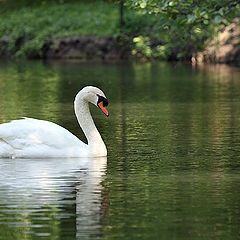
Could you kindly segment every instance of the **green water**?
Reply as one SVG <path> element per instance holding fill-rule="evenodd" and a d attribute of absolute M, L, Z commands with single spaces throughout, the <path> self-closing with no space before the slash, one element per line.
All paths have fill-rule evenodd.
<path fill-rule="evenodd" d="M 100 87 L 108 97 L 110 118 L 106 118 L 98 109 L 92 106 L 91 111 L 97 126 L 108 148 L 108 157 L 96 159 L 0 159 L 0 239 L 52 239 L 72 240 L 77 239 L 137 240 L 180 239 L 204 239 L 231 240 L 240 239 L 240 78 L 240 69 L 223 65 L 211 66 L 193 66 L 185 64 L 156 63 L 115 63 L 111 64 L 66 62 L 47 62 L 0 62 L 0 123 L 25 116 L 52 121 L 63 126 L 85 141 L 85 137 L 79 128 L 73 112 L 72 102 L 75 95 L 83 86 L 92 85 Z"/>

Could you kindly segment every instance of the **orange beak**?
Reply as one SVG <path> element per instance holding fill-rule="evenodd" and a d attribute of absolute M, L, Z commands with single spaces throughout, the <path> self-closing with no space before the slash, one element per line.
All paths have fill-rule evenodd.
<path fill-rule="evenodd" d="M 106 108 L 106 107 L 103 106 L 103 102 L 99 102 L 101 103 L 98 103 L 98 106 L 107 117 L 109 116 L 109 114 Z"/>

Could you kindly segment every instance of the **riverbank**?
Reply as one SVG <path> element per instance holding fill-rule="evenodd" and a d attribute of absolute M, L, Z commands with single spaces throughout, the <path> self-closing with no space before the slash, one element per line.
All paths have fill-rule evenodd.
<path fill-rule="evenodd" d="M 2 12 L 0 16 L 0 53 L 2 57 L 17 56 L 24 56 L 28 58 L 104 58 L 124 58 L 131 55 L 130 49 L 134 49 L 133 38 L 140 35 L 143 36 L 149 35 L 153 42 L 159 41 L 153 37 L 154 31 L 150 34 L 153 25 L 158 22 L 154 16 L 144 16 L 140 14 L 136 14 L 133 10 L 126 10 L 124 14 L 126 23 L 123 27 L 119 25 L 119 7 L 117 4 L 101 1 L 82 1 L 76 2 L 60 4 L 55 2 L 47 3 L 43 5 L 34 7 L 23 7 L 18 9 Z"/>
<path fill-rule="evenodd" d="M 118 3 L 106 1 L 83 1 L 80 2 L 76 1 L 70 1 L 66 3 L 63 1 L 37 1 L 30 5 L 23 4 L 16 7 L 15 3 L 5 8 L 1 8 L 4 2 L 0 2 L 0 57 L 13 57 L 42 58 L 47 59 L 51 58 L 58 59 L 81 59 L 85 60 L 94 59 L 108 60 L 115 59 L 125 59 L 133 57 L 149 60 L 153 59 L 195 61 L 212 61 L 218 59 L 214 56 L 208 58 L 205 50 L 206 40 L 211 39 L 218 22 L 218 18 L 214 18 L 211 25 L 209 20 L 205 20 L 203 25 L 201 18 L 194 26 L 194 19 L 186 17 L 180 21 L 169 20 L 164 14 L 148 14 L 125 7 L 124 12 L 124 24 L 120 25 L 120 12 Z M 12 3 L 9 0 L 4 3 Z M 222 49 L 218 50 L 222 53 Z"/>
<path fill-rule="evenodd" d="M 223 29 L 221 33 L 218 35 L 212 40 L 208 42 L 206 47 L 203 51 L 196 53 L 198 54 L 193 55 L 193 59 L 192 57 L 193 62 L 202 63 L 214 63 L 235 64 L 240 65 L 240 18 L 233 19 L 233 23 Z"/>
<path fill-rule="evenodd" d="M 97 38 L 104 38 L 109 36 L 113 36 L 116 30 L 116 26 L 118 9 L 115 5 L 102 2 L 96 5 L 95 1 L 87 4 L 83 3 L 60 4 L 54 3 L 49 3 L 43 2 L 46 3 L 35 7 L 24 7 L 11 11 L 7 11 L 1 14 L 0 19 L 0 49 L 1 55 L 10 56 L 25 56 L 29 58 L 41 58 L 45 56 L 46 47 L 47 48 L 51 46 L 52 48 L 56 47 L 55 42 L 59 39 L 74 36 L 94 36 Z"/>
<path fill-rule="evenodd" d="M 124 45 L 122 40 L 117 38 L 109 37 L 102 37 L 80 36 L 76 36 L 72 37 L 66 37 L 46 40 L 41 48 L 36 52 L 26 52 L 25 56 L 28 58 L 57 59 L 64 59 L 97 60 L 109 60 L 128 59 L 131 55 L 131 51 L 128 45 Z M 11 43 L 11 36 L 4 36 L 0 38 L 0 57 L 11 57 L 14 53 L 9 50 L 9 47 Z M 18 39 L 15 45 L 15 55 L 16 55 L 18 48 L 20 52 L 24 44 L 25 39 Z"/>

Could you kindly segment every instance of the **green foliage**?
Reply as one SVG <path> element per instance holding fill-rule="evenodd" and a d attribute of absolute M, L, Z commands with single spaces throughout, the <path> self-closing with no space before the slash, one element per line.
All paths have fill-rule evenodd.
<path fill-rule="evenodd" d="M 225 0 L 209 0 L 211 1 L 188 0 L 126 0 L 126 5 L 127 5 L 146 15 L 155 15 L 159 22 L 155 25 L 159 27 L 162 38 L 165 43 L 162 44 L 170 55 L 176 53 L 176 58 L 188 58 L 191 56 L 192 52 L 202 50 L 205 40 L 210 38 L 225 26 L 232 22 L 233 18 L 239 15 L 240 11 L 240 4 L 238 0 L 229 1 Z"/>
<path fill-rule="evenodd" d="M 167 44 L 165 45 L 158 45 L 154 47 L 151 43 L 150 38 L 145 36 L 146 37 L 139 35 L 141 36 L 135 37 L 133 38 L 133 42 L 134 44 L 132 48 L 132 55 L 136 55 L 139 58 L 146 59 L 159 58 L 163 59 L 167 59 L 168 55 L 170 54 L 169 49 Z"/>
<path fill-rule="evenodd" d="M 4 1 L 0 1 L 1 5 L 1 10 L 2 12 L 9 11 L 17 10 L 21 8 L 27 7 L 31 7 L 35 8 L 42 7 L 46 5 L 53 4 L 58 4 L 60 5 L 68 3 L 76 3 L 80 1 L 78 0 L 16 0 L 2 0 Z M 95 1 L 96 0 L 79 0 L 83 3 L 87 3 Z"/>
<path fill-rule="evenodd" d="M 212 0 L 208 1 L 198 0 L 125 0 L 125 5 L 131 7 L 124 10 L 124 25 L 119 27 L 119 0 L 83 0 L 79 1 L 75 0 L 38 0 L 34 1 L 28 0 L 6 0 L 6 2 L 0 4 L 1 13 L 0 18 L 0 36 L 10 36 L 12 40 L 9 45 L 9 49 L 18 56 L 26 55 L 29 56 L 41 56 L 41 50 L 46 40 L 56 38 L 75 36 L 92 36 L 101 37 L 110 36 L 117 37 L 123 40 L 124 44 L 128 43 L 132 48 L 133 55 L 140 56 L 147 58 L 157 57 L 167 59 L 189 59 L 193 53 L 203 49 L 205 41 L 213 36 L 225 26 L 231 22 L 240 12 L 240 5 L 237 0 L 230 1 L 224 0 Z"/>
<path fill-rule="evenodd" d="M 138 37 L 133 38 L 133 42 L 135 43 L 135 47 L 132 51 L 132 53 L 133 55 L 140 54 L 140 56 L 143 56 L 149 58 L 152 56 L 152 50 L 150 46 L 150 44 L 149 37 L 138 36 Z"/>
<path fill-rule="evenodd" d="M 157 14 L 162 14 L 162 17 L 167 17 L 165 18 L 169 19 L 181 20 L 188 21 L 188 23 L 197 22 L 201 22 L 205 19 L 212 19 L 216 16 L 218 22 L 226 20 L 230 20 L 235 14 L 236 9 L 239 8 L 239 4 L 240 4 L 238 0 L 212 0 L 208 1 L 198 0 L 126 0 L 126 5 L 139 9 L 144 13 Z"/>

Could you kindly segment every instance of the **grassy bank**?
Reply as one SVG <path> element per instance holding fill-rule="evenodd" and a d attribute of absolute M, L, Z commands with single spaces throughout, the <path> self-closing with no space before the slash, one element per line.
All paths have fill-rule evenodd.
<path fill-rule="evenodd" d="M 113 1 L 89 0 L 74 1 L 52 0 L 37 0 L 35 1 L 23 0 L 16 1 L 12 0 L 7 0 L 4 2 L 0 2 L 0 45 L 2 36 L 7 36 L 8 41 L 7 45 L 9 55 L 35 57 L 42 57 L 42 49 L 47 40 L 75 36 L 86 36 L 96 38 L 103 38 L 110 37 L 119 41 L 128 46 L 132 55 L 148 58 L 179 59 L 190 59 L 193 53 L 203 49 L 205 41 L 214 35 L 219 19 L 215 17 L 213 21 L 204 19 L 207 18 L 206 12 L 203 20 L 200 13 L 196 12 L 200 17 L 199 22 L 195 23 L 196 19 L 191 14 L 187 17 L 183 16 L 175 18 L 175 12 L 171 18 L 164 13 L 155 15 L 144 14 L 143 11 L 125 8 L 124 13 L 125 24 L 119 27 L 119 5 Z"/>
<path fill-rule="evenodd" d="M 17 10 L 4 12 L 0 16 L 0 36 L 5 36 L 3 35 L 11 36 L 11 43 L 9 47 L 10 50 L 18 55 L 23 55 L 30 52 L 33 54 L 41 49 L 45 41 L 49 39 L 70 36 L 82 36 L 86 35 L 102 37 L 103 36 L 111 36 L 115 34 L 118 21 L 118 10 L 116 5 L 102 2 L 91 2 L 87 4 L 83 2 L 78 3 L 60 4 L 53 3 L 49 4 L 45 4 L 39 7 L 24 7 Z M 16 41 L 20 39 L 25 42 L 20 49 L 16 49 Z"/>
<path fill-rule="evenodd" d="M 128 43 L 133 50 L 133 55 L 140 51 L 145 55 L 151 55 L 150 39 L 155 42 L 162 38 L 159 29 L 159 22 L 157 17 L 148 15 L 142 15 L 133 10 L 125 9 L 124 13 L 125 23 L 120 29 L 119 22 L 119 5 L 111 2 L 97 1 L 87 1 L 64 3 L 44 1 L 40 4 L 25 7 L 23 3 L 17 7 L 14 5 L 6 7 L 1 13 L 0 18 L 0 37 L 5 36 L 9 36 L 11 40 L 8 49 L 11 53 L 17 56 L 41 56 L 41 50 L 46 40 L 74 36 L 110 37 L 123 39 L 124 44 Z"/>

